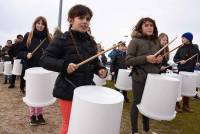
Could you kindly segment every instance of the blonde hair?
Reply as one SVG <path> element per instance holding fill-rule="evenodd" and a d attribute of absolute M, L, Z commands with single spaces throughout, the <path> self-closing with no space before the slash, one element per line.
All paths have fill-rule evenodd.
<path fill-rule="evenodd" d="M 164 33 L 160 33 L 158 37 L 159 38 L 159 44 L 161 42 L 161 40 L 163 37 L 166 37 L 167 38 L 167 44 L 170 41 L 168 40 L 168 35 Z M 169 47 L 168 46 L 163 50 L 163 54 L 168 53 L 169 52 Z M 166 55 L 166 58 L 169 59 L 169 54 L 168 55 Z M 161 47 L 163 47 L 161 46 Z M 161 44 L 160 44 L 161 45 Z"/>
<path fill-rule="evenodd" d="M 48 41 L 51 41 L 51 38 L 49 32 L 46 18 L 42 16 L 38 16 L 35 20 L 32 26 L 32 29 L 30 33 L 29 31 L 29 33 L 26 44 L 27 48 L 28 48 L 31 43 L 32 38 L 33 36 L 33 32 L 36 31 L 36 25 L 41 19 L 44 25 L 45 26 L 44 31 L 45 32 L 47 33 L 47 37 Z"/>

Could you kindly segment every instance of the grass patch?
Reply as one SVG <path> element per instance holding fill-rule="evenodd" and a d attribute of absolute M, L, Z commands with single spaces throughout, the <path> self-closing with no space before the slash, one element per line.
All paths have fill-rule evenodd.
<path fill-rule="evenodd" d="M 200 100 L 198 100 L 191 98 L 190 101 L 190 105 L 194 112 L 190 113 L 185 112 L 177 114 L 175 119 L 171 121 L 162 121 L 150 120 L 150 128 L 152 129 L 159 134 L 200 134 Z M 121 127 L 121 134 L 129 134 L 131 133 L 130 116 L 130 112 L 132 97 L 132 91 L 129 91 L 128 93 L 128 97 L 130 101 L 130 103 L 124 103 L 122 118 Z M 139 115 L 138 126 L 140 132 L 142 130 L 142 126 L 141 115 Z M 108 81 L 106 87 L 113 88 L 114 90 L 114 84 L 110 81 Z"/>

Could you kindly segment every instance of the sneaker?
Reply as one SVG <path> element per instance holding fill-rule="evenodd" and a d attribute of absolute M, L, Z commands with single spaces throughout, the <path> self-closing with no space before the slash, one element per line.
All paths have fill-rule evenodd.
<path fill-rule="evenodd" d="M 37 120 L 35 115 L 32 115 L 30 118 L 30 124 L 31 126 L 35 126 L 38 125 L 38 120 Z"/>
<path fill-rule="evenodd" d="M 38 120 L 38 123 L 41 125 L 45 125 L 46 123 L 46 121 L 44 119 L 42 114 L 41 114 L 37 116 Z"/>
<path fill-rule="evenodd" d="M 7 88 L 14 88 L 16 86 L 12 84 Z"/>
<path fill-rule="evenodd" d="M 196 99 L 200 100 L 200 98 L 197 94 L 193 97 Z"/>

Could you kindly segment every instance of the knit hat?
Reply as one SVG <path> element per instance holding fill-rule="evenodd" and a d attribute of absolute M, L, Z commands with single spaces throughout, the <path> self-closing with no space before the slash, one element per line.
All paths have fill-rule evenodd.
<path fill-rule="evenodd" d="M 189 32 L 187 32 L 183 34 L 182 37 L 184 37 L 190 41 L 191 43 L 193 39 L 193 34 Z"/>

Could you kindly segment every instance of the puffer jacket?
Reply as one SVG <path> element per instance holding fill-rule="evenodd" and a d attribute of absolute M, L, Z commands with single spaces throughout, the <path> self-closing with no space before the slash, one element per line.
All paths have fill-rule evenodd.
<path fill-rule="evenodd" d="M 45 51 L 41 58 L 41 65 L 45 68 L 52 71 L 58 72 L 60 73 L 55 83 L 53 94 L 54 97 L 66 100 L 72 100 L 73 96 L 74 89 L 77 87 L 85 85 L 89 85 L 93 84 L 93 75 L 94 73 L 98 74 L 98 71 L 102 68 L 106 68 L 101 65 L 101 64 L 98 58 L 96 58 L 93 60 L 81 66 L 74 72 L 70 74 L 67 73 L 67 68 L 69 63 L 73 63 L 77 64 L 84 60 L 85 60 L 94 55 L 97 54 L 97 48 L 96 44 L 87 33 L 82 33 L 75 31 L 71 31 L 72 35 L 68 31 L 61 35 L 54 38 Z M 74 37 L 75 43 L 72 39 L 72 36 Z"/>
<path fill-rule="evenodd" d="M 131 66 L 133 67 L 132 72 L 132 79 L 138 82 L 142 82 L 143 84 L 146 80 L 148 72 L 149 73 L 160 73 L 160 65 L 158 64 L 154 64 L 147 62 L 146 57 L 146 56 L 155 54 L 161 47 L 158 41 L 155 41 L 150 38 L 145 37 L 141 36 L 135 32 L 135 34 L 133 34 L 133 37 L 130 43 L 129 44 L 126 59 L 127 66 Z"/>
<path fill-rule="evenodd" d="M 178 62 L 182 60 L 186 60 L 192 56 L 196 54 L 198 54 L 198 57 L 200 53 L 197 45 L 191 44 L 187 44 L 189 45 L 184 45 L 178 49 L 175 55 L 173 60 L 175 61 L 173 62 Z M 197 61 L 197 55 L 196 57 L 190 60 L 184 64 L 180 64 L 179 62 L 178 67 L 178 71 L 182 71 L 193 72 L 195 67 L 195 65 Z"/>
<path fill-rule="evenodd" d="M 18 56 L 23 60 L 23 64 L 27 70 L 27 68 L 36 67 L 40 67 L 39 62 L 41 56 L 43 52 L 47 47 L 49 43 L 49 41 L 47 37 L 47 33 L 43 32 L 34 31 L 33 34 L 32 41 L 31 39 L 31 43 L 27 48 L 27 39 L 29 34 L 28 31 L 25 35 L 23 40 L 22 45 L 19 46 L 19 51 Z M 38 48 L 36 52 L 35 52 L 31 58 L 32 59 L 27 59 L 27 54 L 33 52 L 33 51 L 40 43 L 40 42 L 44 40 L 46 38 L 45 42 L 43 43 L 39 49 Z"/>

